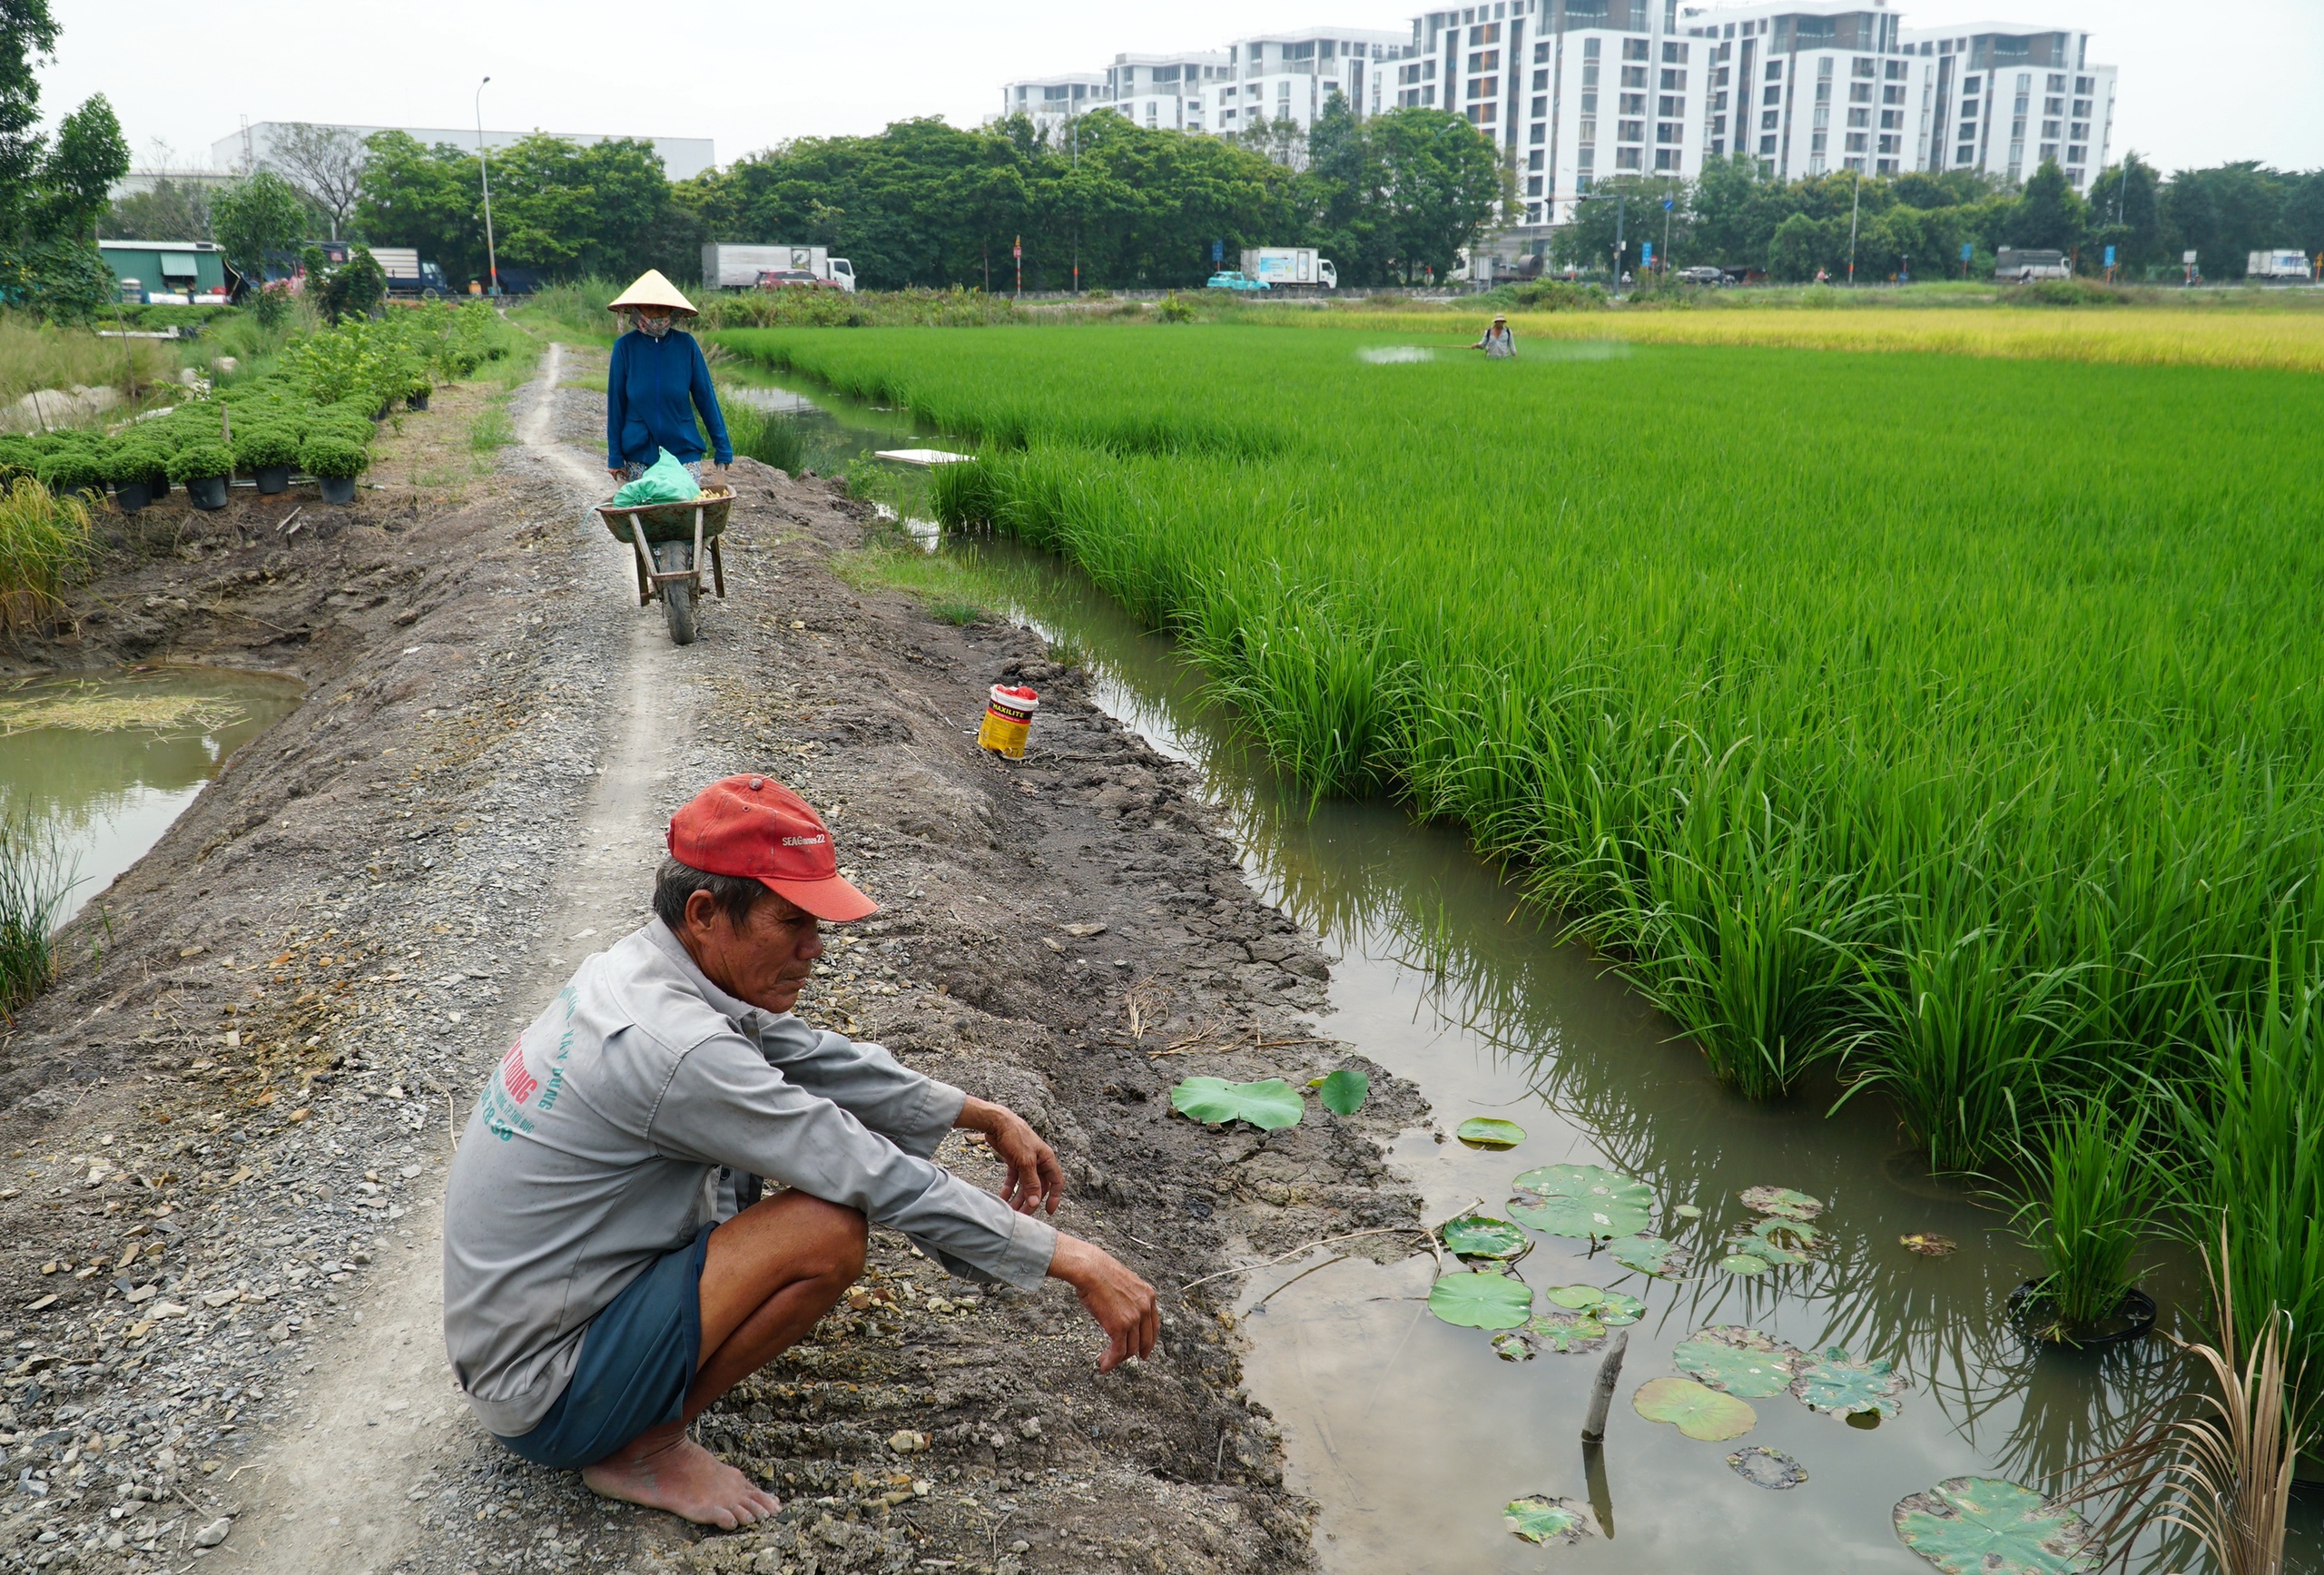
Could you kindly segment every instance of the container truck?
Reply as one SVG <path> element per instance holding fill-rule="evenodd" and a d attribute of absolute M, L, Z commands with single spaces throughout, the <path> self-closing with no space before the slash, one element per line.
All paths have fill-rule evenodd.
<path fill-rule="evenodd" d="M 1272 289 L 1300 286 L 1337 289 L 1335 264 L 1313 248 L 1253 248 L 1241 251 L 1241 272 L 1248 278 L 1265 282 Z"/>
<path fill-rule="evenodd" d="M 852 292 L 857 285 L 850 260 L 830 256 L 824 247 L 803 245 L 743 245 L 708 243 L 703 247 L 703 284 L 708 289 L 755 289 L 761 283 L 761 274 L 808 274 L 817 281 Z"/>
<path fill-rule="evenodd" d="M 370 253 L 382 269 L 390 296 L 418 296 L 427 299 L 438 299 L 446 290 L 446 279 L 439 266 L 434 261 L 422 260 L 415 248 L 373 247 Z"/>
<path fill-rule="evenodd" d="M 2250 251 L 2249 255 L 2247 273 L 2250 279 L 2268 281 L 2310 282 L 2314 278 L 2308 257 L 2295 248 Z"/>

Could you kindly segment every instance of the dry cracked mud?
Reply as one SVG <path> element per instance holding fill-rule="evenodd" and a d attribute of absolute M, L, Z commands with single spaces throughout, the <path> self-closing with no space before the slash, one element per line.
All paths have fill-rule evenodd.
<path fill-rule="evenodd" d="M 1283 1488 L 1275 1425 L 1241 1391 L 1229 1277 L 1181 1286 L 1330 1235 L 1413 1222 L 1416 1203 L 1383 1161 L 1387 1138 L 1426 1117 L 1414 1093 L 1375 1068 L 1365 1109 L 1269 1134 L 1204 1129 L 1169 1113 L 1169 1087 L 1189 1072 L 1305 1080 L 1352 1060 L 1312 1026 L 1328 970 L 1311 940 L 1252 893 L 1191 776 L 1119 728 L 1026 629 L 938 622 L 902 596 L 850 589 L 829 567 L 877 522 L 828 484 L 740 462 L 725 600 L 705 605 L 697 645 L 673 647 L 595 517 L 597 353 L 558 346 L 514 405 L 523 441 L 455 488 L 416 485 L 486 398 L 473 389 L 409 422 L 407 477 L 285 536 L 276 501 L 245 498 L 212 518 L 158 509 L 26 666 L 191 659 L 297 674 L 305 704 L 239 753 L 154 849 L 66 930 L 62 976 L 0 1039 L 0 1440 L 11 1484 L 0 1507 L 0 1568 L 182 1571 L 218 1556 L 238 1570 L 436 1572 L 615 1568 L 764 1571 L 1258 1571 L 1306 1565 L 1311 1507 Z M 523 1464 L 480 1432 L 450 1384 L 438 1328 L 440 1187 L 453 1135 L 497 1055 L 583 957 L 640 922 L 665 817 L 704 781 L 746 769 L 790 782 L 831 817 L 847 869 L 884 904 L 873 920 L 841 928 L 801 1010 L 1026 1115 L 1060 1151 L 1073 1184 L 1059 1225 L 1104 1243 L 1163 1291 L 1164 1340 L 1153 1361 L 1098 1376 L 1098 1335 L 1060 1284 L 1026 1294 L 954 1281 L 885 1232 L 851 1302 L 698 1424 L 701 1440 L 783 1496 L 778 1521 L 726 1535 L 590 1498 L 575 1477 Z M 1033 682 L 1044 705 L 1022 763 L 980 753 L 972 734 L 990 684 Z M 958 1133 L 941 1157 L 990 1185 L 999 1167 Z"/>

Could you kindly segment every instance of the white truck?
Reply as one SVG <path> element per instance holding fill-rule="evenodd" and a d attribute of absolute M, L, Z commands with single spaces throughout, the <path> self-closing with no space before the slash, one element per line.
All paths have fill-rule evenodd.
<path fill-rule="evenodd" d="M 2247 276 L 2255 281 L 2290 282 L 2312 282 L 2314 278 L 2308 257 L 2298 249 L 2275 249 L 2251 251 L 2249 255 Z"/>
<path fill-rule="evenodd" d="M 852 292 L 857 285 L 850 260 L 832 257 L 824 247 L 802 245 L 744 245 L 708 243 L 703 246 L 703 284 L 708 289 L 754 290 L 772 275 L 772 284 L 820 284 Z"/>
<path fill-rule="evenodd" d="M 1338 284 L 1334 264 L 1313 248 L 1251 248 L 1241 251 L 1241 271 L 1246 277 L 1265 282 L 1271 289 L 1302 286 L 1335 290 Z"/>

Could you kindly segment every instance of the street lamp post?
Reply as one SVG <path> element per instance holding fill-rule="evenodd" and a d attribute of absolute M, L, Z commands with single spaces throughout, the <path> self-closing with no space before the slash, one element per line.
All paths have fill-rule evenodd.
<path fill-rule="evenodd" d="M 497 271 L 497 253 L 494 238 L 488 177 L 488 159 L 481 119 L 480 102 L 482 87 L 491 80 L 488 75 L 484 77 L 476 92 L 475 103 L 485 221 L 487 229 L 488 271 L 490 279 L 490 294 L 497 299 L 500 294 Z"/>

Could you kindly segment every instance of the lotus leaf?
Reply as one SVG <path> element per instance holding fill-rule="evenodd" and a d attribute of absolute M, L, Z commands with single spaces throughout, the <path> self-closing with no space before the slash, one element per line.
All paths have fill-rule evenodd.
<path fill-rule="evenodd" d="M 1683 1219 L 1691 1220 L 1701 1217 L 1702 1210 L 1697 1206 L 1681 1203 L 1673 1206 L 1671 1212 L 1677 1216 Z"/>
<path fill-rule="evenodd" d="M 1744 1398 L 1765 1398 L 1786 1393 L 1806 1357 L 1798 1349 L 1755 1329 L 1726 1324 L 1704 1328 L 1673 1350 L 1673 1364 L 1705 1385 Z"/>
<path fill-rule="evenodd" d="M 1172 1108 L 1205 1124 L 1217 1125 L 1240 1119 L 1266 1131 L 1297 1126 L 1305 1110 L 1298 1092 L 1280 1078 L 1236 1085 L 1216 1077 L 1194 1077 L 1178 1083 L 1171 1091 Z"/>
<path fill-rule="evenodd" d="M 1932 1257 L 1939 1257 L 1948 1255 L 1957 1249 L 1958 1244 L 1952 1239 L 1938 1233 L 1927 1232 L 1916 1232 L 1899 1236 L 1899 1243 L 1916 1255 Z"/>
<path fill-rule="evenodd" d="M 1797 1246 L 1786 1245 L 1789 1231 L 1795 1227 L 1794 1223 L 1778 1219 L 1763 1219 L 1748 1229 L 1738 1232 L 1729 1239 L 1728 1245 L 1732 1254 L 1757 1258 L 1770 1265 L 1784 1266 L 1800 1266 L 1809 1262 L 1808 1253 Z"/>
<path fill-rule="evenodd" d="M 1730 1274 L 1746 1276 L 1754 1275 L 1768 1272 L 1774 1265 L 1765 1259 L 1756 1255 L 1738 1252 L 1722 1258 L 1719 1266 Z"/>
<path fill-rule="evenodd" d="M 1503 1119 L 1478 1117 L 1462 1121 L 1456 1129 L 1455 1136 L 1462 1143 L 1473 1148 L 1489 1151 L 1501 1151 L 1514 1147 L 1525 1140 L 1525 1130 L 1516 1124 Z"/>
<path fill-rule="evenodd" d="M 1526 1334 L 1534 1344 L 1565 1354 L 1590 1353 L 1602 1346 L 1609 1332 L 1605 1324 L 1590 1314 L 1559 1311 L 1540 1313 L 1531 1318 L 1526 1327 Z"/>
<path fill-rule="evenodd" d="M 1652 1189 L 1644 1184 L 1593 1166 L 1553 1165 L 1519 1174 L 1513 1184 L 1520 1196 L 1512 1199 L 1509 1213 L 1519 1222 L 1551 1235 L 1604 1239 L 1637 1235 L 1647 1229 L 1656 1204 Z"/>
<path fill-rule="evenodd" d="M 1586 1285 L 1552 1287 L 1544 1294 L 1556 1305 L 1582 1314 L 1608 1326 L 1620 1326 L 1638 1323 L 1646 1309 L 1642 1301 L 1626 1294 Z"/>
<path fill-rule="evenodd" d="M 1616 1262 L 1631 1270 L 1652 1276 L 1673 1277 L 1685 1272 L 1690 1261 L 1689 1251 L 1660 1237 L 1641 1235 L 1616 1240 L 1609 1245 L 1608 1253 Z"/>
<path fill-rule="evenodd" d="M 1505 1331 L 1492 1335 L 1491 1342 L 1492 1347 L 1497 1356 L 1507 1362 L 1521 1362 L 1533 1359 L 1535 1353 L 1532 1344 L 1523 1334 L 1512 1331 Z"/>
<path fill-rule="evenodd" d="M 1443 1245 L 1457 1255 L 1468 1258 L 1510 1259 L 1522 1255 L 1531 1242 L 1521 1229 L 1506 1221 L 1487 1216 L 1463 1216 L 1445 1221 L 1437 1230 Z"/>
<path fill-rule="evenodd" d="M 1813 1411 L 1846 1417 L 1867 1413 L 1883 1419 L 1901 1413 L 1901 1396 L 1907 1385 L 1886 1359 L 1866 1363 L 1853 1362 L 1845 1347 L 1827 1346 L 1820 1358 L 1800 1368 L 1790 1393 Z"/>
<path fill-rule="evenodd" d="M 1532 1292 L 1522 1281 L 1490 1272 L 1455 1271 L 1438 1277 L 1429 1295 L 1429 1308 L 1440 1320 L 1460 1326 L 1491 1330 L 1517 1328 L 1525 1324 L 1531 1310 Z"/>
<path fill-rule="evenodd" d="M 1801 1221 L 1810 1220 L 1821 1214 L 1825 1206 L 1820 1200 L 1789 1188 L 1768 1186 L 1753 1186 L 1743 1190 L 1739 1196 L 1745 1206 L 1755 1212 Z"/>
<path fill-rule="evenodd" d="M 1747 1447 L 1726 1457 L 1730 1469 L 1752 1485 L 1773 1491 L 1787 1491 L 1807 1482 L 1809 1475 L 1794 1458 L 1781 1452 L 1757 1446 Z"/>
<path fill-rule="evenodd" d="M 1648 1381 L 1634 1395 L 1633 1409 L 1647 1421 L 1673 1423 L 1684 1435 L 1703 1442 L 1723 1442 L 1747 1433 L 1757 1422 L 1756 1410 L 1743 1401 L 1686 1378 L 1661 1377 Z"/>
<path fill-rule="evenodd" d="M 1361 1107 L 1368 1095 L 1369 1082 L 1368 1074 L 1344 1068 L 1336 1069 L 1319 1080 L 1321 1103 L 1332 1113 L 1342 1116 L 1353 1115 Z"/>
<path fill-rule="evenodd" d="M 1893 1518 L 1899 1541 L 1946 1575 L 2072 1575 L 2093 1567 L 2093 1535 L 2087 1524 L 2071 1510 L 2054 1504 L 2027 1488 L 1998 1479 L 1958 1477 L 1905 1498 L 1895 1508 Z"/>
<path fill-rule="evenodd" d="M 1512 1501 L 1504 1509 L 1505 1524 L 1513 1534 L 1532 1543 L 1572 1543 L 1590 1534 L 1591 1522 L 1585 1510 L 1569 1500 L 1535 1494 Z"/>
<path fill-rule="evenodd" d="M 1822 1238 L 1822 1232 L 1813 1225 L 1779 1216 L 1771 1216 L 1761 1219 L 1749 1227 L 1749 1235 L 1763 1242 L 1803 1252 L 1812 1251 Z"/>

